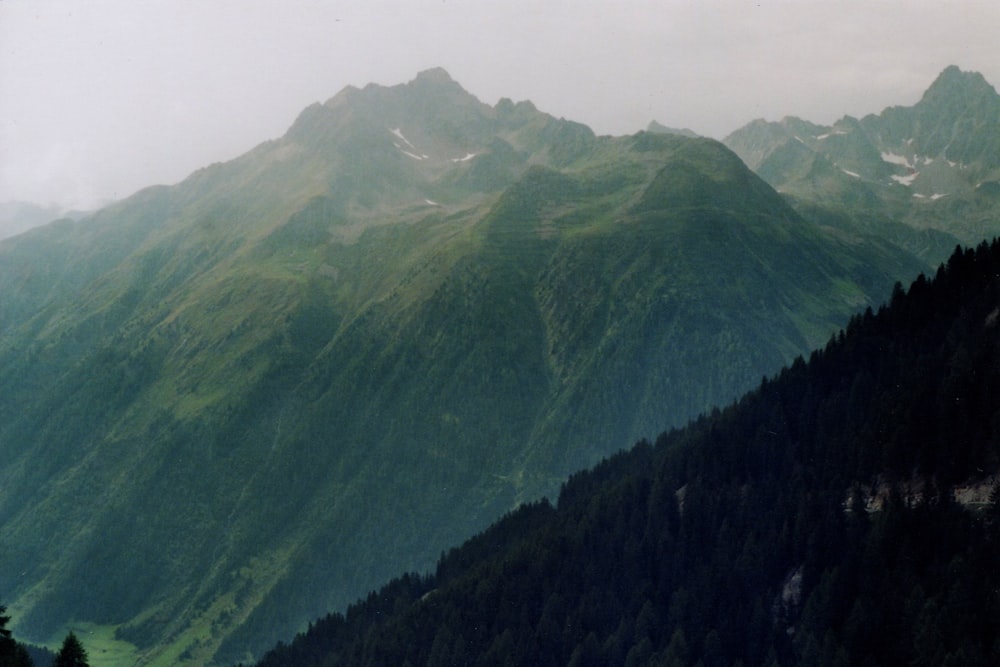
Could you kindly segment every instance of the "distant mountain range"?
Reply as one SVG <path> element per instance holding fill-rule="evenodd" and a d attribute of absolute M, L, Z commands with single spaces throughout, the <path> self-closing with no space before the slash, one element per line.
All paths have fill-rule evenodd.
<path fill-rule="evenodd" d="M 847 212 L 851 217 L 871 228 L 873 221 L 889 219 L 917 228 L 944 231 L 971 245 L 1000 231 L 1000 100 L 994 88 L 979 73 L 963 72 L 953 65 L 942 72 L 914 107 L 892 107 L 859 120 L 848 116 L 828 127 L 789 117 L 779 122 L 756 121 L 731 134 L 723 140 L 745 163 L 773 187 L 797 201 L 817 204 Z"/>
<path fill-rule="evenodd" d="M 400 571 L 429 569 L 441 552 L 523 502 L 554 494 L 568 474 L 736 397 L 784 364 L 822 344 L 853 315 L 886 299 L 895 283 L 931 269 L 964 232 L 965 219 L 920 230 L 911 188 L 890 178 L 904 165 L 883 159 L 886 181 L 870 188 L 879 212 L 867 220 L 860 205 L 779 193 L 719 141 L 653 132 L 598 138 L 585 126 L 548 115 L 526 102 L 483 105 L 441 70 L 428 70 L 404 85 L 349 88 L 303 111 L 287 133 L 232 161 L 205 167 L 174 187 L 150 187 L 79 222 L 61 220 L 0 243 L 0 477 L 0 599 L 8 605 L 19 636 L 38 642 L 60 634 L 68 622 L 86 622 L 135 646 L 135 659 L 157 664 L 226 664 L 255 655 L 319 615 L 342 607 Z M 934 106 L 940 114 L 973 112 L 957 104 Z M 969 185 L 969 202 L 990 191 Z M 941 157 L 974 168 L 943 147 Z"/>

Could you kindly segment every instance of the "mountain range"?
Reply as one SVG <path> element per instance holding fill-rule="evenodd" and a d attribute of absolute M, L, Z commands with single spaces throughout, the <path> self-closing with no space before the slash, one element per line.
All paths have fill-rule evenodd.
<path fill-rule="evenodd" d="M 915 106 L 891 107 L 860 119 L 847 116 L 827 127 L 790 116 L 778 122 L 756 121 L 730 134 L 723 141 L 760 177 L 801 206 L 829 205 L 867 228 L 889 221 L 906 223 L 911 228 L 944 232 L 972 245 L 999 232 L 996 212 L 1000 197 L 1000 96 L 981 74 L 949 66 L 938 76 Z"/>
<path fill-rule="evenodd" d="M 949 197 L 911 197 L 925 182 L 895 173 L 904 166 L 879 157 L 884 174 L 834 183 L 867 186 L 877 211 L 869 219 L 855 200 L 839 202 L 830 189 L 770 185 L 764 149 L 756 162 L 736 143 L 651 131 L 625 137 L 597 137 L 585 126 L 506 99 L 486 106 L 438 68 L 398 86 L 351 88 L 304 110 L 285 134 L 230 162 L 208 166 L 174 187 L 153 186 L 79 221 L 61 220 L 0 243 L 0 528 L 0 591 L 21 636 L 51 644 L 71 624 L 83 624 L 143 664 L 224 664 L 249 659 L 326 611 L 343 607 L 401 570 L 427 570 L 443 551 L 524 502 L 555 494 L 566 476 L 628 445 L 732 400 L 796 356 L 810 353 L 855 314 L 886 299 L 895 283 L 931 269 L 992 203 L 988 158 L 924 140 L 903 158 L 931 155 L 980 174 L 947 194 L 975 214 L 926 226 L 917 204 L 943 211 Z M 990 118 L 992 98 L 971 78 L 948 69 L 927 93 L 940 86 L 966 102 L 922 106 L 920 125 L 962 126 L 970 113 Z"/>

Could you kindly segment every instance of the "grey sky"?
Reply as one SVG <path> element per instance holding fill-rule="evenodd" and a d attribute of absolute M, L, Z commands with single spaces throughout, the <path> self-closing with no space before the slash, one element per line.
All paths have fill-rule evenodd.
<path fill-rule="evenodd" d="M 845 114 L 861 116 L 893 104 L 912 105 L 940 71 L 949 64 L 982 72 L 994 86 L 1000 85 L 1000 3 L 990 0 L 885 0 L 747 1 L 471 0 L 142 0 L 0 0 L 0 199 L 88 207 L 155 183 L 175 183 L 200 166 L 233 158 L 265 140 L 280 136 L 307 104 L 328 99 L 346 85 L 403 83 L 427 67 L 441 66 L 481 101 L 493 104 L 501 97 L 532 100 L 541 110 L 588 124 L 600 134 L 627 134 L 643 128 L 652 119 L 719 138 L 759 116 L 773 121 L 790 114 L 827 125 Z"/>

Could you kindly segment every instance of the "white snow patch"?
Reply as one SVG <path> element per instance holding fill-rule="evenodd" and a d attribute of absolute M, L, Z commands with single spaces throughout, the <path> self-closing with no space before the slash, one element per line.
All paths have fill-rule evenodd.
<path fill-rule="evenodd" d="M 820 135 L 815 138 L 818 140 L 823 140 L 831 136 L 842 135 L 846 135 L 847 133 L 846 131 L 837 129 L 831 132 Z"/>
<path fill-rule="evenodd" d="M 417 150 L 415 146 L 404 136 L 400 128 L 396 128 L 388 130 L 407 145 L 414 150 Z"/>
<path fill-rule="evenodd" d="M 438 203 L 434 201 L 429 199 L 424 199 L 425 203 L 431 206 L 439 206 L 439 204 Z"/>
<path fill-rule="evenodd" d="M 891 178 L 895 181 L 903 185 L 910 186 L 918 175 L 918 172 L 914 172 L 905 176 L 892 175 Z"/>
<path fill-rule="evenodd" d="M 906 157 L 889 152 L 881 152 L 881 159 L 886 162 L 910 168 L 914 167 Z"/>
<path fill-rule="evenodd" d="M 419 161 L 425 159 L 426 156 L 418 155 L 408 151 L 404 150 L 401 149 L 404 154 L 410 157 Z"/>
<path fill-rule="evenodd" d="M 936 200 L 941 198 L 947 196 L 947 193 L 936 193 L 929 197 L 933 200 Z"/>
<path fill-rule="evenodd" d="M 452 158 L 451 161 L 455 163 L 468 161 L 474 158 L 479 153 L 473 153 L 471 152 L 460 158 Z"/>
<path fill-rule="evenodd" d="M 950 160 L 946 160 L 948 164 L 950 167 L 954 167 L 958 165 L 959 164 L 955 162 Z"/>
<path fill-rule="evenodd" d="M 914 193 L 912 196 L 915 198 L 924 199 L 926 198 L 926 195 L 918 193 Z"/>
<path fill-rule="evenodd" d="M 860 179 L 862 177 L 857 173 L 846 169 L 842 169 L 842 172 L 852 177 Z"/>

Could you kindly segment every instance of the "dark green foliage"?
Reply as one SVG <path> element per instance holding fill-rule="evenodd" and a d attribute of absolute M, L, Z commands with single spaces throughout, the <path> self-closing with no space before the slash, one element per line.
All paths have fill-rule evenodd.
<path fill-rule="evenodd" d="M 65 638 L 53 664 L 53 667 L 88 667 L 87 656 L 87 652 L 74 633 L 70 632 Z"/>
<path fill-rule="evenodd" d="M 921 277 L 907 291 L 898 285 L 888 306 L 853 317 L 848 327 L 807 360 L 800 359 L 732 406 L 614 456 L 566 481 L 555 509 L 546 502 L 526 505 L 440 559 L 433 576 L 404 575 L 341 614 L 329 615 L 287 645 L 276 647 L 258 665 L 642 665 L 967 665 L 999 664 L 1000 515 L 997 491 L 985 510 L 957 504 L 952 488 L 989 477 L 1000 470 L 1000 408 L 993 399 L 1000 391 L 1000 241 L 956 252 L 931 281 Z M 924 491 L 911 494 L 918 479 Z"/>
<path fill-rule="evenodd" d="M 0 604 L 0 667 L 31 667 L 34 663 L 30 656 L 27 648 L 13 639 L 12 632 L 7 626 L 10 620 L 10 616 L 6 615 L 6 607 Z"/>

